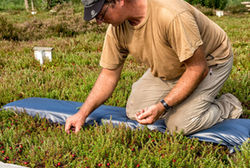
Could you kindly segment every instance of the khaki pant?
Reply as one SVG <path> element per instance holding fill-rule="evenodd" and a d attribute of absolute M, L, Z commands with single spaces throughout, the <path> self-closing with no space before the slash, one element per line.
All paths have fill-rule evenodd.
<path fill-rule="evenodd" d="M 238 118 L 242 113 L 242 108 L 241 104 L 238 99 L 231 94 L 228 93 L 223 95 L 217 99 L 215 98 L 218 93 L 222 87 L 229 75 L 232 67 L 233 61 L 233 55 L 228 62 L 214 66 L 211 66 L 208 74 L 206 77 L 199 85 L 192 94 L 181 103 L 175 106 L 164 116 L 166 126 L 168 131 L 172 132 L 174 131 L 179 132 L 183 131 L 184 134 L 190 134 L 210 127 L 217 123 L 229 118 Z M 157 103 L 166 96 L 169 92 L 175 85 L 177 83 L 178 79 L 175 80 L 165 81 L 153 76 L 149 68 L 142 77 L 137 81 L 133 84 L 131 93 L 127 102 L 126 111 L 127 116 L 131 119 L 135 120 L 135 114 L 142 109 L 149 106 Z"/>

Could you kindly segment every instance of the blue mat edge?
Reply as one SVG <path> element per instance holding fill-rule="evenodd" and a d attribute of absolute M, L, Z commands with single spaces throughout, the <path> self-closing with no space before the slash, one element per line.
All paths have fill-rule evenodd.
<path fill-rule="evenodd" d="M 63 100 L 59 100 L 47 98 L 33 97 L 29 97 L 31 98 L 27 98 L 15 101 L 7 104 L 2 107 L 2 109 L 8 110 L 11 109 L 18 107 L 14 104 L 18 104 L 20 101 L 22 104 L 22 101 L 27 100 L 33 100 L 35 99 L 39 101 L 39 100 L 43 100 L 54 101 L 61 102 L 59 101 L 70 103 L 78 103 L 80 105 L 84 103 L 79 102 Z M 234 152 L 236 147 L 238 149 L 241 144 L 235 144 L 233 147 L 231 144 L 227 144 L 223 142 L 219 143 L 214 141 L 211 139 L 210 140 L 207 138 L 203 139 L 201 135 L 200 137 L 200 134 L 205 131 L 206 132 L 210 129 L 216 126 L 218 125 L 216 125 L 210 128 L 188 136 L 188 137 L 193 138 L 197 138 L 201 141 L 204 141 L 219 144 L 228 146 L 231 152 Z M 110 106 L 106 105 L 102 105 L 101 107 L 110 108 L 116 108 L 120 110 L 125 110 L 125 108 L 121 107 Z M 236 119 L 239 120 L 246 120 L 250 125 L 250 119 Z M 66 118 L 71 115 L 65 115 L 67 116 L 61 119 L 65 122 Z M 246 138 L 243 142 L 248 140 L 249 138 L 250 133 L 249 132 L 248 138 Z M 66 114 L 58 112 L 59 115 L 64 114 L 64 115 Z M 43 118 L 43 117 L 47 118 L 48 117 L 42 116 L 39 117 Z M 25 109 L 25 107 L 19 107 Z M 34 109 L 28 109 L 31 110 L 36 110 Z M 54 112 L 53 110 L 52 112 Z M 160 132 L 162 132 L 161 130 Z M 40 113 L 39 114 L 40 116 Z"/>

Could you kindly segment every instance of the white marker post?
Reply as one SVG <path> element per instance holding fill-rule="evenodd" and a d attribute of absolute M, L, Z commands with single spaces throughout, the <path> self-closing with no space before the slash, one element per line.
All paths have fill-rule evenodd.
<path fill-rule="evenodd" d="M 34 51 L 35 59 L 39 61 L 41 65 L 43 64 L 45 59 L 49 60 L 51 63 L 52 59 L 52 52 L 53 48 L 49 47 L 34 47 L 33 49 Z"/>
<path fill-rule="evenodd" d="M 216 11 L 216 16 L 220 17 L 224 15 L 224 12 L 219 10 Z"/>

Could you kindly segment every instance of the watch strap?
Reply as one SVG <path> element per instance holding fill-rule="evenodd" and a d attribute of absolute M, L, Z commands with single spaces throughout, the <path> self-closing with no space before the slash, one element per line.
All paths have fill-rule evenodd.
<path fill-rule="evenodd" d="M 167 112 L 171 107 L 166 103 L 164 99 L 163 99 L 159 102 L 161 102 L 165 109 L 165 112 Z"/>

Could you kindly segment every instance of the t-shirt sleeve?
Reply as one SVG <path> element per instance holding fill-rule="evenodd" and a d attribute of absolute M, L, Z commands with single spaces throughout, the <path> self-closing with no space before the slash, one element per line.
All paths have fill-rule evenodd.
<path fill-rule="evenodd" d="M 127 58 L 128 52 L 124 47 L 122 47 L 119 41 L 115 35 L 114 36 L 114 31 L 110 25 L 107 31 L 105 38 L 102 52 L 100 62 L 100 66 L 104 68 L 111 69 L 115 69 L 117 68 L 124 63 L 126 58 Z"/>
<path fill-rule="evenodd" d="M 194 17 L 189 11 L 185 11 L 175 17 L 170 24 L 167 34 L 168 41 L 173 50 L 175 51 L 178 57 L 180 62 L 182 62 L 192 57 L 197 48 L 203 44 L 198 26 Z"/>

